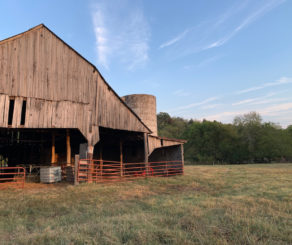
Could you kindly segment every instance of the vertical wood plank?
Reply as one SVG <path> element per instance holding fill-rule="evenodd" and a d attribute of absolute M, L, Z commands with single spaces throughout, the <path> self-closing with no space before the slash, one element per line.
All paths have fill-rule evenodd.
<path fill-rule="evenodd" d="M 55 131 L 53 131 L 52 134 L 52 142 L 51 157 L 51 164 L 53 165 L 54 164 L 56 159 L 55 154 Z"/>
<path fill-rule="evenodd" d="M 4 122 L 5 106 L 5 95 L 1 94 L 0 95 L 0 126 L 4 126 Z"/>
<path fill-rule="evenodd" d="M 70 131 L 68 128 L 66 131 L 66 138 L 67 154 L 67 166 L 70 166 L 71 164 L 71 150 L 70 135 Z"/>
<path fill-rule="evenodd" d="M 78 174 L 79 162 L 80 158 L 79 155 L 76 154 L 75 156 L 74 169 L 74 185 L 78 185 L 79 184 L 78 179 Z"/>
<path fill-rule="evenodd" d="M 16 97 L 14 103 L 14 109 L 13 114 L 12 127 L 16 127 L 15 128 L 20 126 L 21 113 L 23 98 L 21 97 Z"/>
<path fill-rule="evenodd" d="M 182 174 L 184 174 L 184 151 L 183 144 L 181 144 L 180 147 L 181 151 L 181 155 L 182 167 Z"/>

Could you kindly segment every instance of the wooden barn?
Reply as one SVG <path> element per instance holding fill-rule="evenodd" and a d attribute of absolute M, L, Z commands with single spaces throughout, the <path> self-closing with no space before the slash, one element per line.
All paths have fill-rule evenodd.
<path fill-rule="evenodd" d="M 175 163 L 173 173 L 183 173 L 183 140 L 168 139 L 157 136 L 156 107 L 155 97 L 150 95 L 130 95 L 121 98 L 108 84 L 95 66 L 88 61 L 51 31 L 42 24 L 20 34 L 0 41 L 0 167 L 14 167 L 21 166 L 30 171 L 45 166 L 70 166 L 79 168 L 80 181 L 85 172 L 92 177 L 83 179 L 86 181 L 113 176 L 123 177 L 132 175 L 138 176 L 156 174 L 159 169 L 155 170 L 155 164 L 160 166 Z M 77 156 L 81 159 L 88 159 L 79 162 Z M 85 170 L 82 176 L 82 166 Z M 117 168 L 116 173 L 112 168 Z"/>

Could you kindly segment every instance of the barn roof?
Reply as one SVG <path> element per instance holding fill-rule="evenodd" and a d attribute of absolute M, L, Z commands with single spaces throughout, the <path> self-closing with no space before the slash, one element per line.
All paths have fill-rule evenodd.
<path fill-rule="evenodd" d="M 101 77 L 107 86 L 109 90 L 111 90 L 115 96 L 119 99 L 120 103 L 121 103 L 133 114 L 148 131 L 149 133 L 153 133 L 152 132 L 143 122 L 139 116 L 123 101 L 119 95 L 115 92 L 102 75 L 94 64 L 93 64 L 85 58 L 68 44 L 58 36 L 46 26 L 44 24 L 40 24 L 26 31 L 21 33 L 2 40 L 0 41 L 0 45 L 4 43 L 9 42 L 22 37 L 24 35 L 30 32 L 32 32 L 41 28 L 44 28 L 54 35 L 55 37 L 63 43 L 80 57 L 88 63 Z"/>

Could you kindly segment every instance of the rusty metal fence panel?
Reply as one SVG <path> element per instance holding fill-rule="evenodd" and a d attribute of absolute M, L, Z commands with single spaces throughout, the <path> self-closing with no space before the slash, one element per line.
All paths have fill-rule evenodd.
<path fill-rule="evenodd" d="M 24 188 L 25 180 L 25 169 L 22 167 L 0 167 L 0 189 L 9 188 L 9 187 L 20 188 Z"/>
<path fill-rule="evenodd" d="M 151 177 L 168 177 L 178 175 L 182 175 L 184 171 L 182 161 L 170 161 L 150 162 L 146 165 L 143 163 L 123 163 L 116 161 L 95 160 L 91 159 L 81 159 L 78 164 L 77 181 L 80 182 L 96 183 L 100 182 L 117 181 L 128 180 L 140 178 Z"/>

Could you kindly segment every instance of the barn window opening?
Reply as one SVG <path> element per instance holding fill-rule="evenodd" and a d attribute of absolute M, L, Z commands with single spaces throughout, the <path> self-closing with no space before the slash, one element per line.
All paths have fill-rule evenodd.
<path fill-rule="evenodd" d="M 23 100 L 21 114 L 21 120 L 20 125 L 23 125 L 21 126 L 25 125 L 25 121 L 26 111 L 26 100 Z"/>
<path fill-rule="evenodd" d="M 10 99 L 9 107 L 8 120 L 8 125 L 12 125 L 13 118 L 14 108 L 15 100 L 11 98 Z"/>

